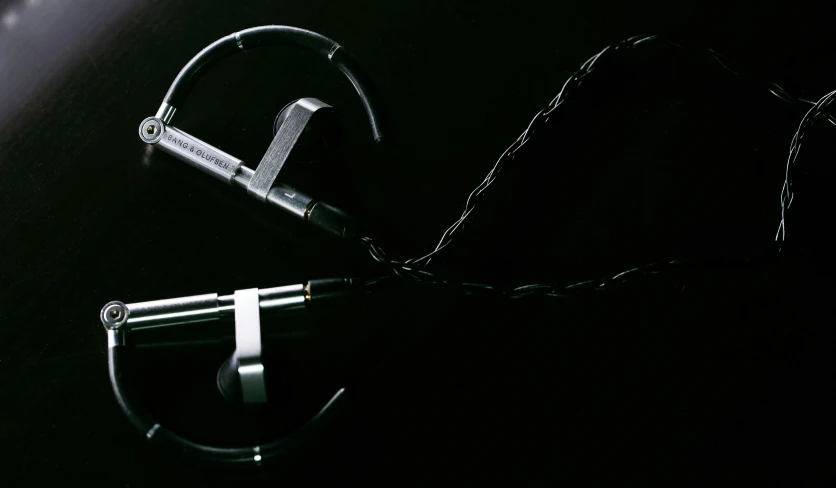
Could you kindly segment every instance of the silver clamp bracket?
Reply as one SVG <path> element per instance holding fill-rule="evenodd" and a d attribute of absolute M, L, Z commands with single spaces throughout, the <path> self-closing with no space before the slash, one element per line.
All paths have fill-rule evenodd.
<path fill-rule="evenodd" d="M 254 288 L 234 291 L 236 356 L 238 364 L 237 368 L 241 386 L 242 398 L 245 403 L 267 403 L 267 397 L 266 386 L 264 378 L 264 366 L 262 360 L 262 342 L 260 316 L 260 304 L 259 290 Z"/>
<path fill-rule="evenodd" d="M 314 113 L 321 109 L 332 107 L 317 99 L 313 98 L 303 98 L 291 104 L 287 109 L 288 113 L 286 118 L 277 131 L 269 147 L 246 186 L 248 194 L 263 202 L 267 202 L 267 197 L 290 153 L 297 141 L 308 125 Z"/>

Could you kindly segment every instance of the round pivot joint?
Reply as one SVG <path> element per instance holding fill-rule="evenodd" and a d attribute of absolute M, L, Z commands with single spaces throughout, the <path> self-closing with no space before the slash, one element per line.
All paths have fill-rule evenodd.
<path fill-rule="evenodd" d="M 105 328 L 112 330 L 120 327 L 126 323 L 128 319 L 129 311 L 127 307 L 123 302 L 117 301 L 113 301 L 106 304 L 102 309 L 100 313 L 100 319 Z"/>
<path fill-rule="evenodd" d="M 129 315 L 129 309 L 124 303 L 117 301 L 113 301 L 106 304 L 102 309 L 100 313 L 100 320 L 107 331 L 109 348 L 125 345 L 125 334 L 126 330 L 123 326 L 127 323 Z"/>
<path fill-rule="evenodd" d="M 331 160 L 334 153 L 339 146 L 341 137 L 340 128 L 336 114 L 332 107 L 327 107 L 316 111 L 302 133 L 294 146 L 290 156 L 294 162 L 311 163 Z M 275 119 L 272 132 L 274 137 L 287 119 L 290 112 L 299 99 L 287 104 L 280 112 Z"/>
<path fill-rule="evenodd" d="M 164 123 L 158 117 L 148 117 L 142 121 L 139 127 L 139 135 L 142 141 L 149 144 L 155 144 L 161 140 L 165 127 Z"/>

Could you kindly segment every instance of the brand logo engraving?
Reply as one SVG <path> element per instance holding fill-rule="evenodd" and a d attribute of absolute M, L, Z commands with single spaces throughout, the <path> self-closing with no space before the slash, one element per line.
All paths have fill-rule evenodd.
<path fill-rule="evenodd" d="M 214 165 L 223 170 L 228 171 L 234 168 L 232 164 L 219 157 L 215 154 L 201 146 L 196 146 L 194 142 L 185 138 L 178 138 L 171 134 L 169 134 L 166 139 L 183 150 L 194 154 L 198 157 Z"/>

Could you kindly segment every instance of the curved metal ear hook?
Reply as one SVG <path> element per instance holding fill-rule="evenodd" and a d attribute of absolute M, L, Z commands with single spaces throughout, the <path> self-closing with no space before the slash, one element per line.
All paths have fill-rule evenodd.
<path fill-rule="evenodd" d="M 361 65 L 344 47 L 332 40 L 318 33 L 294 27 L 278 25 L 270 25 L 246 29 L 219 39 L 202 50 L 185 65 L 174 80 L 155 116 L 168 125 L 176 110 L 182 106 L 194 85 L 204 73 L 218 62 L 238 52 L 261 47 L 278 46 L 286 46 L 307 49 L 324 58 L 342 72 L 352 84 L 361 100 L 369 120 L 374 140 L 379 143 L 384 140 L 384 120 L 382 106 L 377 93 Z"/>
<path fill-rule="evenodd" d="M 160 147 L 165 152 L 231 185 L 246 188 L 249 194 L 261 201 L 280 208 L 300 219 L 341 237 L 351 238 L 356 235 L 356 224 L 352 218 L 337 208 L 308 196 L 283 183 L 276 181 L 280 170 L 316 111 L 330 106 L 314 98 L 304 98 L 295 102 L 255 171 L 245 166 L 241 160 L 171 125 L 174 114 L 182 105 L 200 76 L 222 59 L 247 49 L 270 46 L 289 46 L 307 49 L 326 59 L 343 73 L 353 85 L 364 107 L 375 142 L 380 143 L 384 140 L 382 103 L 364 71 L 355 58 L 336 42 L 315 32 L 288 26 L 261 26 L 234 33 L 220 39 L 205 48 L 187 63 L 174 80 L 155 116 L 144 119 L 138 128 L 141 141 Z"/>
<path fill-rule="evenodd" d="M 249 463 L 258 464 L 310 440 L 344 402 L 344 388 L 338 390 L 326 404 L 303 425 L 286 436 L 265 444 L 232 448 L 203 445 L 184 438 L 160 425 L 135 398 L 125 374 L 127 357 L 132 352 L 127 340 L 131 330 L 153 327 L 169 327 L 217 320 L 226 316 L 234 316 L 236 323 L 236 355 L 243 359 L 237 367 L 244 403 L 261 403 L 267 400 L 264 379 L 264 366 L 261 360 L 261 326 L 259 317 L 262 313 L 305 308 L 315 303 L 352 294 L 360 283 L 351 279 L 316 279 L 302 284 L 263 289 L 237 290 L 234 295 L 221 296 L 210 294 L 129 304 L 116 301 L 106 304 L 101 310 L 100 319 L 108 334 L 108 356 L 110 379 L 118 404 L 133 425 L 153 444 L 171 448 L 176 452 L 212 462 L 244 464 Z"/>

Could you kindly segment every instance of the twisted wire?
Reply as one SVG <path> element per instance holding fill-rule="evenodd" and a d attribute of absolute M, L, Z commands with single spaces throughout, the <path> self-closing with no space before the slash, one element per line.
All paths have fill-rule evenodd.
<path fill-rule="evenodd" d="M 368 281 L 367 285 L 376 285 L 394 276 L 413 283 L 456 285 L 466 294 L 495 293 L 510 298 L 521 298 L 535 295 L 561 297 L 588 290 L 607 290 L 624 283 L 635 277 L 658 274 L 681 265 L 683 261 L 674 260 L 650 264 L 621 272 L 609 278 L 589 280 L 569 285 L 541 284 L 530 284 L 508 289 L 502 289 L 493 285 L 462 282 L 457 283 L 425 269 L 441 251 L 450 248 L 464 227 L 464 223 L 475 214 L 478 199 L 487 191 L 507 165 L 513 162 L 519 152 L 532 138 L 534 133 L 548 123 L 554 111 L 566 103 L 603 62 L 622 52 L 644 45 L 659 43 L 685 50 L 684 44 L 655 35 L 647 36 L 634 36 L 607 47 L 585 61 L 574 74 L 565 81 L 560 90 L 545 107 L 536 113 L 523 131 L 501 154 L 485 177 L 468 195 L 461 215 L 445 230 L 434 249 L 422 256 L 403 260 L 391 259 L 383 248 L 369 237 L 363 237 L 359 239 L 376 262 L 389 268 L 392 273 L 389 277 L 379 277 Z M 784 102 L 808 108 L 791 143 L 785 180 L 781 193 L 782 216 L 776 239 L 785 237 L 785 209 L 789 208 L 793 197 L 789 168 L 797 159 L 803 138 L 815 121 L 825 119 L 836 127 L 836 120 L 824 111 L 836 97 L 836 89 L 815 102 L 793 96 L 775 82 L 765 82 L 762 87 L 767 93 Z M 740 76 L 727 57 L 711 49 L 697 49 L 698 52 L 706 53 L 720 66 L 734 75 Z"/>

